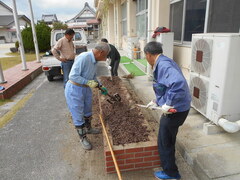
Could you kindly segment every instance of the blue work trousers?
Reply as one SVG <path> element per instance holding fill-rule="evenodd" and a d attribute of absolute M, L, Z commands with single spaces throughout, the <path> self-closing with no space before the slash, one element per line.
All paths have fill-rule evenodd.
<path fill-rule="evenodd" d="M 69 82 L 66 83 L 65 92 L 65 96 L 66 100 L 69 110 L 71 113 L 74 126 L 80 126 L 84 124 L 85 123 L 84 116 L 87 117 L 91 116 L 92 114 L 92 92 L 91 88 L 87 87 L 83 87 L 75 85 Z"/>
<path fill-rule="evenodd" d="M 63 77 L 64 89 L 69 78 L 69 74 L 71 70 L 72 66 L 74 62 L 74 60 L 69 60 L 65 62 L 61 62 L 61 65 L 63 73 Z"/>
<path fill-rule="evenodd" d="M 176 137 L 178 132 L 178 128 L 182 125 L 187 117 L 189 110 L 188 111 L 173 113 L 175 114 L 163 115 L 161 116 L 160 121 L 160 126 L 158 136 L 158 149 L 161 161 L 161 163 L 163 170 L 166 174 L 170 176 L 175 177 L 178 175 L 178 168 L 175 162 L 175 149 Z"/>

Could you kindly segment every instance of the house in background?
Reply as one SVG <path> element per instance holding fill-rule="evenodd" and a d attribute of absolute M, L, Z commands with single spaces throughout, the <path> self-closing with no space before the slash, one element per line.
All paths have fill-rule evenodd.
<path fill-rule="evenodd" d="M 51 27 L 54 22 L 58 22 L 58 20 L 56 14 L 48 14 L 44 15 L 43 13 L 41 21 L 45 22 L 45 23 Z"/>
<path fill-rule="evenodd" d="M 13 14 L 13 12 L 11 8 L 1 1 L 0 2 L 0 43 L 12 43 L 17 41 L 17 36 Z M 20 29 L 22 29 L 27 26 L 30 26 L 31 22 L 25 15 L 18 15 L 19 21 Z"/>
<path fill-rule="evenodd" d="M 67 21 L 66 22 L 69 28 L 78 29 L 83 28 L 85 31 L 87 35 L 88 39 L 90 39 L 97 38 L 98 34 L 98 26 L 99 22 L 96 18 L 96 13 L 94 9 L 90 7 L 88 3 L 86 2 L 83 9 L 73 18 Z"/>

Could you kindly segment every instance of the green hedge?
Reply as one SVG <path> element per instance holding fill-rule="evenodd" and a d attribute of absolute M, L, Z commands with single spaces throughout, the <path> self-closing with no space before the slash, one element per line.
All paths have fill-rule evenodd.
<path fill-rule="evenodd" d="M 37 38 L 39 50 L 40 52 L 44 52 L 50 50 L 50 44 L 51 28 L 48 26 L 43 22 L 40 22 L 35 26 Z M 27 28 L 23 29 L 22 34 L 21 32 L 22 36 L 24 49 L 26 52 L 34 52 L 35 50 L 33 41 L 32 28 L 30 27 L 25 27 Z"/>

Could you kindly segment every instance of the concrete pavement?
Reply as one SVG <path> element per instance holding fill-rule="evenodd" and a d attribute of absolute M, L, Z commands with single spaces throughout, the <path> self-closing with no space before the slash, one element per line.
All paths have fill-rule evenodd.
<path fill-rule="evenodd" d="M 191 167 L 194 172 L 200 180 L 208 180 L 212 179 L 225 180 L 240 180 L 240 140 L 240 132 L 234 134 L 230 134 L 225 132 L 210 135 L 206 135 L 203 131 L 203 123 L 209 122 L 207 119 L 193 109 L 191 109 L 190 113 L 186 121 L 179 131 L 177 138 L 177 148 L 182 156 L 185 160 Z M 139 76 L 129 80 L 130 83 L 140 99 L 146 104 L 152 99 L 154 98 L 154 93 L 152 89 L 151 82 L 149 82 L 147 76 Z M 152 111 L 148 111 L 155 117 L 155 121 L 159 123 L 160 112 Z"/>
<path fill-rule="evenodd" d="M 106 174 L 104 167 L 104 158 L 102 134 L 94 136 L 95 135 L 88 136 L 93 144 L 93 151 L 87 151 L 83 150 L 80 144 L 78 136 L 71 122 L 70 116 L 66 106 L 65 99 L 63 95 L 62 81 L 58 81 L 48 82 L 44 74 L 41 74 L 25 88 L 13 97 L 14 104 L 1 106 L 0 109 L 5 108 L 5 111 L 11 112 L 16 104 L 30 94 L 31 96 L 20 110 L 13 117 L 10 122 L 0 129 L 0 169 L 1 179 L 27 179 L 31 180 L 46 179 L 63 179 L 78 180 L 76 179 L 89 180 L 95 179 L 102 180 L 117 180 L 117 174 Z M 155 169 L 127 172 L 122 173 L 123 180 L 154 180 L 153 172 L 157 169 Z M 182 174 L 183 180 L 197 180 L 189 167 L 177 151 L 177 163 Z M 98 118 L 94 118 L 95 126 L 99 125 Z M 97 112 L 95 115 L 98 116 Z"/>
<path fill-rule="evenodd" d="M 184 125 L 180 128 L 177 140 L 177 164 L 184 180 L 195 180 L 196 178 L 189 167 L 189 165 L 200 180 L 218 179 L 219 180 L 240 180 L 240 163 L 238 159 L 240 159 L 240 145 L 239 141 L 240 137 L 240 132 L 234 134 L 222 133 L 210 135 L 203 134 L 203 123 L 208 122 L 203 116 L 192 109 Z M 81 179 L 90 179 L 94 178 L 101 179 L 116 179 L 116 175 L 106 175 L 102 167 L 98 168 L 101 164 L 103 158 L 99 157 L 100 150 L 92 153 L 87 153 L 86 159 L 81 156 L 87 152 L 80 151 L 79 143 L 77 146 L 76 144 L 78 138 L 71 127 L 66 126 L 65 128 L 68 135 L 63 137 L 66 147 L 73 147 L 65 150 L 64 149 L 65 157 L 69 162 L 73 169 L 69 169 L 70 172 L 74 172 L 78 174 L 69 179 L 77 179 L 78 176 Z M 38 84 L 34 89 L 42 89 L 38 96 L 39 100 L 45 98 L 44 93 L 52 91 L 48 89 L 46 78 L 42 73 L 39 80 L 38 78 L 12 98 L 14 101 L 0 107 L 0 115 L 2 116 L 13 109 L 17 102 L 18 102 L 30 92 L 31 86 L 34 82 Z M 1 145 L 12 143 L 15 143 L 17 135 L 11 138 L 13 142 L 10 142 L 7 135 L 11 136 L 12 132 L 17 131 L 22 132 L 26 130 L 24 126 L 20 129 L 13 124 L 16 122 L 27 120 L 28 122 L 32 118 L 36 119 L 38 116 L 34 114 L 34 110 L 43 108 L 44 104 L 38 103 L 38 107 L 30 100 L 29 110 L 24 109 L 23 111 L 33 113 L 27 117 L 27 119 L 22 118 L 21 121 L 19 116 L 15 117 L 13 121 L 3 129 L 0 129 L 1 134 Z M 148 81 L 147 76 L 140 76 L 126 81 L 142 101 L 146 104 L 155 97 L 150 81 Z M 156 179 L 152 176 L 153 170 L 145 170 L 147 171 L 135 172 L 129 172 L 123 173 L 126 179 Z M 158 127 L 160 112 L 156 111 L 149 111 L 154 118 L 154 121 L 150 124 L 156 128 Z M 55 168 L 48 177 L 60 177 L 61 180 L 66 175 L 64 174 L 56 176 L 53 175 L 58 172 Z M 41 172 L 39 175 L 39 169 L 35 169 L 31 172 L 34 174 L 38 174 L 35 179 L 40 179 L 48 176 L 41 176 Z M 84 161 L 90 158 L 92 163 L 82 164 L 77 161 L 78 158 Z M 65 106 L 61 111 L 64 112 L 63 122 L 67 117 L 67 110 Z M 11 162 L 7 162 L 10 163 L 8 169 L 16 167 Z M 34 121 L 38 122 L 45 118 L 39 115 L 40 119 Z M 2 169 L 1 174 L 6 173 L 7 169 Z M 35 150 L 31 145 L 29 153 Z M 59 88 L 62 88 L 62 84 L 58 82 Z M 65 171 L 62 163 L 60 169 Z M 87 166 L 83 170 L 79 166 Z M 89 172 L 85 172 L 87 168 L 92 170 Z M 73 152 L 77 152 L 78 156 L 77 158 Z M 53 168 L 47 163 L 47 168 Z M 58 102 L 64 103 L 63 98 Z M 13 177 L 6 175 L 6 176 L 13 180 Z M 53 124 L 57 123 L 55 117 Z M 8 152 L 9 148 L 8 147 L 4 153 Z M 20 158 L 20 160 L 26 163 L 25 160 Z M 38 160 L 32 159 L 37 164 Z M 49 153 L 51 153 L 52 149 L 48 149 Z M 79 172 L 80 168 L 84 173 Z M 56 137 L 51 138 L 59 138 L 56 133 Z M 44 173 L 44 168 L 40 170 Z M 22 142 L 21 138 L 17 141 Z M 62 94 L 61 90 L 57 92 Z M 4 154 L 0 153 L 2 158 Z M 34 123 L 30 126 L 34 127 Z M 66 141 L 70 139 L 70 143 Z M 47 142 L 41 141 L 43 144 Z M 51 116 L 54 117 L 54 112 Z M 2 137 L 6 139 L 3 141 Z M 21 154 L 20 157 L 24 158 Z M 62 97 L 60 95 L 56 97 Z M 51 102 L 45 102 L 46 104 Z M 3 152 L 1 147 L 0 150 Z M 44 126 L 43 128 L 48 128 Z M 48 158 L 51 154 L 47 156 Z M 52 156 L 57 156 L 56 154 Z M 22 171 L 22 169 L 17 170 Z"/>

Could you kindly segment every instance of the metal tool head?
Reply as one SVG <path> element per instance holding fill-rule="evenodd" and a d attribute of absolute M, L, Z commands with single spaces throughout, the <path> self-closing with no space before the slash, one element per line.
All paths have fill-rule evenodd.
<path fill-rule="evenodd" d="M 115 100 L 115 101 L 120 102 L 121 100 L 121 98 L 119 94 L 117 93 L 116 92 L 113 96 Z"/>
<path fill-rule="evenodd" d="M 113 94 L 115 95 L 109 95 L 109 97 L 111 98 L 107 99 L 107 103 L 108 101 L 111 105 L 112 104 L 115 102 L 120 102 L 121 100 L 121 98 L 119 94 L 117 93 Z"/>

